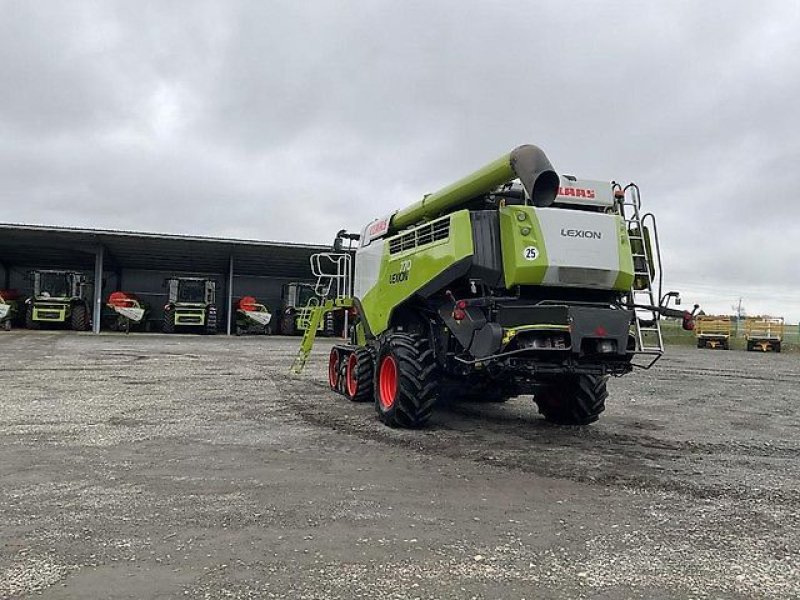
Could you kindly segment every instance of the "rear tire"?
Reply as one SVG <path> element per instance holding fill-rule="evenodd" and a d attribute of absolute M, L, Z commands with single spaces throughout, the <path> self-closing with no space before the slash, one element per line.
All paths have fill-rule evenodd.
<path fill-rule="evenodd" d="M 703 340 L 699 339 L 698 341 L 697 339 L 697 348 L 700 349 L 704 348 L 705 347 L 705 343 Z"/>
<path fill-rule="evenodd" d="M 402 333 L 390 333 L 383 340 L 379 349 L 375 380 L 375 407 L 380 420 L 391 427 L 418 428 L 424 425 L 430 419 L 434 407 L 438 399 L 439 383 L 436 361 L 428 340 L 414 334 Z"/>
<path fill-rule="evenodd" d="M 774 344 L 774 352 L 779 353 L 781 352 L 781 342 L 778 342 Z"/>
<path fill-rule="evenodd" d="M 605 409 L 605 401 L 608 395 L 607 388 L 607 376 L 579 375 L 564 375 L 547 383 L 538 390 L 534 397 L 540 412 L 547 421 L 563 425 L 587 425 L 597 420 L 599 416 Z"/>
<path fill-rule="evenodd" d="M 203 333 L 207 335 L 215 335 L 217 332 L 217 309 L 215 305 L 211 304 L 206 308 L 205 317 L 205 324 L 203 329 Z"/>
<path fill-rule="evenodd" d="M 32 330 L 38 330 L 41 328 L 41 324 L 33 319 L 33 305 L 29 304 L 26 309 L 25 322 L 26 328 Z"/>
<path fill-rule="evenodd" d="M 343 370 L 344 374 L 343 388 L 346 396 L 353 402 L 370 402 L 373 398 L 373 382 L 375 369 L 373 355 L 367 348 L 358 348 L 348 356 Z"/>
<path fill-rule="evenodd" d="M 297 335 L 296 321 L 294 311 L 290 311 L 282 315 L 280 328 L 281 334 L 289 336 L 293 336 Z"/>
<path fill-rule="evenodd" d="M 11 331 L 12 327 L 12 325 L 11 320 L 6 320 L 3 325 L 5 331 Z"/>
<path fill-rule="evenodd" d="M 162 329 L 163 333 L 170 334 L 175 333 L 175 315 L 174 310 L 166 309 L 164 312 L 164 317 Z"/>
<path fill-rule="evenodd" d="M 71 329 L 75 331 L 85 331 L 89 329 L 90 322 L 87 307 L 83 304 L 75 304 L 72 308 L 70 318 Z"/>

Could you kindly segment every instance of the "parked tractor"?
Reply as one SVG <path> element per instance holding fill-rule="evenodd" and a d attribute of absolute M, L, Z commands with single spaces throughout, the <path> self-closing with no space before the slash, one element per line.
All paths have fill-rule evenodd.
<path fill-rule="evenodd" d="M 781 344 L 783 339 L 785 326 L 784 319 L 780 317 L 757 316 L 755 317 L 748 317 L 745 322 L 745 331 L 746 347 L 747 351 L 759 350 L 763 352 L 773 351 L 777 353 L 781 353 Z"/>
<path fill-rule="evenodd" d="M 541 149 L 528 145 L 517 148 L 479 170 L 405 208 L 368 224 L 361 232 L 355 259 L 352 296 L 338 295 L 315 310 L 316 314 L 352 306 L 356 317 L 349 344 L 334 345 L 329 357 L 328 376 L 331 389 L 356 402 L 373 401 L 379 420 L 392 427 L 416 428 L 426 424 L 439 400 L 471 398 L 499 402 L 530 393 L 545 419 L 559 424 L 582 425 L 595 421 L 606 406 L 608 376 L 622 376 L 637 367 L 650 368 L 664 352 L 659 319 L 663 316 L 681 318 L 686 329 L 692 326 L 693 313 L 663 307 L 658 239 L 653 214 L 642 214 L 639 187 L 558 175 Z M 315 331 L 307 331 L 292 370 L 299 372 L 307 360 Z"/>
<path fill-rule="evenodd" d="M 235 302 L 235 329 L 236 335 L 251 334 L 263 334 L 268 335 L 271 333 L 270 324 L 272 319 L 272 315 L 266 306 L 257 302 L 256 298 L 252 296 L 245 296 Z"/>
<path fill-rule="evenodd" d="M 27 329 L 39 329 L 43 326 L 53 326 L 68 327 L 76 331 L 85 331 L 91 327 L 91 312 L 87 289 L 89 284 L 85 275 L 79 272 L 60 270 L 38 270 L 31 273 L 33 284 L 33 295 L 26 300 L 26 312 L 25 321 Z"/>
<path fill-rule="evenodd" d="M 168 303 L 164 306 L 163 333 L 174 333 L 178 331 L 197 331 L 207 334 L 216 334 L 217 329 L 216 284 L 214 279 L 201 277 L 172 277 L 165 281 L 168 291 Z"/>
<path fill-rule="evenodd" d="M 109 329 L 113 331 L 122 331 L 129 333 L 132 327 L 135 328 L 140 327 L 144 321 L 147 307 L 135 294 L 121 291 L 117 291 L 110 294 L 106 304 L 112 312 L 111 320 L 108 324 Z"/>
<path fill-rule="evenodd" d="M 704 348 L 729 350 L 733 331 L 733 323 L 730 316 L 701 315 L 696 317 L 695 334 L 698 348 Z"/>
<path fill-rule="evenodd" d="M 15 290 L 0 290 L 0 326 L 7 331 L 11 330 L 12 326 L 19 318 L 19 293 Z"/>

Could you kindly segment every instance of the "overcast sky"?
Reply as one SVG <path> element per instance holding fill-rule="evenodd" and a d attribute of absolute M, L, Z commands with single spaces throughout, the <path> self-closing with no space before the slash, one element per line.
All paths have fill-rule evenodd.
<path fill-rule="evenodd" d="M 727 311 L 741 297 L 749 313 L 800 315 L 800 2 L 557 2 L 383 1 L 153 2 L 41 2 L 0 0 L 0 222 L 109 228 L 262 239 L 329 243 L 339 228 L 357 230 L 373 218 L 414 201 L 524 142 L 543 146 L 558 171 L 588 178 L 638 182 L 646 208 L 658 214 L 668 287 L 683 290 L 685 302 L 700 302 L 708 312 Z"/>

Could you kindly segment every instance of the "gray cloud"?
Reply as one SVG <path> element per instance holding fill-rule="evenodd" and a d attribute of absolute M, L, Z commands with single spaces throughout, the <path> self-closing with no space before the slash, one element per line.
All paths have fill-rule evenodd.
<path fill-rule="evenodd" d="M 60 3 L 2 2 L 0 25 L 0 195 L 1 221 L 133 229 L 326 243 L 342 227 L 353 229 L 461 176 L 521 142 L 534 142 L 545 148 L 558 169 L 585 177 L 639 182 L 646 206 L 658 214 L 669 284 L 713 310 L 725 310 L 742 295 L 752 310 L 798 317 L 800 209 L 793 192 L 800 187 L 797 98 L 800 94 L 800 8 L 790 3 L 600 3 L 338 2 L 80 2 Z"/>

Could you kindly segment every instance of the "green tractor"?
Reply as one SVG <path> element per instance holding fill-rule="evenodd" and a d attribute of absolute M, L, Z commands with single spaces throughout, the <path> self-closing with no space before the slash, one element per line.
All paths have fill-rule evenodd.
<path fill-rule="evenodd" d="M 327 374 L 331 389 L 356 402 L 373 402 L 379 419 L 389 426 L 413 428 L 426 424 L 438 402 L 468 398 L 498 403 L 520 395 L 531 395 L 544 418 L 557 424 L 582 425 L 594 422 L 605 408 L 608 376 L 622 376 L 636 367 L 649 368 L 663 353 L 660 317 L 680 317 L 688 330 L 694 314 L 662 306 L 660 263 L 654 217 L 642 213 L 638 187 L 557 175 L 541 148 L 529 145 L 519 147 L 481 169 L 403 209 L 368 224 L 361 233 L 355 259 L 351 297 L 342 294 L 318 307 L 313 323 L 324 312 L 351 306 L 356 316 L 349 343 L 332 347 Z M 307 360 L 315 332 L 308 331 L 292 370 L 299 372 Z"/>
<path fill-rule="evenodd" d="M 76 331 L 85 331 L 90 329 L 92 316 L 88 294 L 89 283 L 84 273 L 62 270 L 36 270 L 31 273 L 33 285 L 33 295 L 26 300 L 25 324 L 28 329 L 39 329 L 43 326 L 52 326 L 67 327 Z"/>
<path fill-rule="evenodd" d="M 19 320 L 19 295 L 17 290 L 4 289 L 0 291 L 0 327 L 7 331 L 11 330 L 14 323 Z"/>
<path fill-rule="evenodd" d="M 210 278 L 200 277 L 171 277 L 164 281 L 168 291 L 168 302 L 164 307 L 163 333 L 174 333 L 178 331 L 197 331 L 207 334 L 217 334 L 216 280 Z"/>

